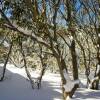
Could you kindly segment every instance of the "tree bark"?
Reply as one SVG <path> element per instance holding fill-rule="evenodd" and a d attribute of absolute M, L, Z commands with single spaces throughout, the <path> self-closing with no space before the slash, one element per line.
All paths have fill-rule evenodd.
<path fill-rule="evenodd" d="M 34 88 L 34 80 L 32 80 L 32 78 L 28 70 L 26 61 L 24 51 L 22 45 L 22 43 L 19 43 L 21 50 L 21 51 L 23 58 L 25 70 L 28 78 L 29 78 L 32 88 L 33 90 Z"/>
<path fill-rule="evenodd" d="M 77 80 L 78 78 L 78 68 L 77 61 L 77 57 L 75 49 L 75 41 L 73 39 L 71 45 L 70 51 L 71 50 L 72 61 L 73 69 L 73 76 L 74 80 Z"/>
<path fill-rule="evenodd" d="M 99 23 L 98 34 L 97 47 L 97 57 L 98 63 L 96 67 L 95 75 L 94 78 L 99 77 L 91 83 L 92 85 L 91 89 L 95 89 L 98 90 L 99 89 L 99 85 L 100 75 L 100 68 L 98 69 L 98 64 L 100 66 L 100 21 Z M 99 7 L 100 9 L 100 4 Z M 99 13 L 100 15 L 100 10 Z M 98 72 L 96 71 L 98 70 Z"/>
<path fill-rule="evenodd" d="M 0 81 L 3 81 L 4 79 L 6 68 L 6 66 L 8 62 L 9 58 L 12 48 L 13 42 L 11 42 L 11 43 L 8 54 L 7 53 L 7 57 L 4 64 L 3 69 L 3 73 L 1 78 Z"/>

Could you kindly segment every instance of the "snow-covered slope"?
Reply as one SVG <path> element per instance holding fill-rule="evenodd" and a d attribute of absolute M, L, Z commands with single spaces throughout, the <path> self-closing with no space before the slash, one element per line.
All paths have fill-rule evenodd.
<path fill-rule="evenodd" d="M 7 70 L 5 78 L 6 79 L 2 82 L 0 82 L 0 100 L 62 100 L 61 94 L 60 81 L 60 76 L 57 74 L 50 74 L 46 73 L 46 74 L 43 78 L 42 85 L 41 89 L 38 90 L 36 87 L 33 91 L 30 84 L 28 80 L 27 82 L 25 70 L 24 69 L 20 69 L 15 67 L 12 65 L 7 65 Z M 78 89 L 78 91 L 76 92 L 74 97 L 73 100 L 100 100 L 100 91 L 93 91 L 85 89 Z M 35 72 L 32 74 L 34 78 L 35 76 L 36 78 L 36 74 Z M 2 70 L 2 67 L 0 67 L 0 74 Z"/>

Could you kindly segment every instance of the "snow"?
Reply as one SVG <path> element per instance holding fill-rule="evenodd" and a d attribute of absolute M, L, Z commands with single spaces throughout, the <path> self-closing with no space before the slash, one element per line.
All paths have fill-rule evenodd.
<path fill-rule="evenodd" d="M 9 43 L 6 42 L 8 41 L 4 41 L 4 43 L 3 43 L 5 47 L 9 47 Z"/>
<path fill-rule="evenodd" d="M 3 44 L 5 48 L 6 47 L 9 47 L 9 43 L 8 42 L 3 39 L 5 38 L 0 38 L 0 44 Z"/>
<path fill-rule="evenodd" d="M 5 78 L 3 82 L 0 82 L 0 100 L 61 100 L 61 94 L 60 83 L 60 79 L 59 75 L 51 74 L 49 74 L 43 77 L 43 81 L 41 85 L 42 85 L 41 89 L 39 91 L 36 86 L 34 90 L 32 89 L 29 81 L 27 81 L 25 70 L 23 68 L 21 69 L 17 68 L 12 65 L 11 66 L 8 64 L 6 73 Z M 36 75 L 36 72 L 32 75 L 35 75 L 35 77 L 39 75 Z M 2 71 L 0 68 L 0 72 Z M 56 80 L 54 80 L 55 78 Z M 57 76 L 57 79 L 56 78 Z"/>
<path fill-rule="evenodd" d="M 8 64 L 7 67 L 5 78 L 3 82 L 0 82 L 0 100 L 62 100 L 62 96 L 61 92 L 62 93 L 60 85 L 61 83 L 60 84 L 60 79 L 61 79 L 59 74 L 52 74 L 47 72 L 44 76 L 43 78 L 41 89 L 38 90 L 36 86 L 34 90 L 32 89 L 29 81 L 27 81 L 26 76 L 25 69 L 23 68 L 20 69 L 15 67 L 12 65 Z M 74 96 L 71 100 L 100 100 L 100 90 L 96 91 L 88 89 L 82 88 L 81 88 L 77 90 Z M 37 72 L 33 72 L 33 77 L 36 77 L 36 75 L 39 76 L 35 73 Z M 2 67 L 0 67 L 0 74 L 2 70 Z M 3 64 L 0 64 L 0 66 L 3 66 Z"/>
<path fill-rule="evenodd" d="M 69 92 L 74 88 L 75 84 L 79 84 L 79 80 L 74 80 L 76 81 L 69 81 L 63 86 L 66 92 Z"/>
<path fill-rule="evenodd" d="M 73 36 L 71 36 L 69 37 L 72 42 L 73 40 Z"/>
<path fill-rule="evenodd" d="M 72 100 L 68 95 L 66 99 L 67 100 Z"/>
<path fill-rule="evenodd" d="M 79 84 L 79 80 L 72 81 L 69 76 L 65 69 L 63 70 L 64 76 L 66 80 L 67 81 L 65 85 L 63 85 L 64 88 L 66 92 L 69 92 L 74 88 L 75 84 Z"/>
<path fill-rule="evenodd" d="M 96 74 L 97 73 L 98 74 L 100 70 L 100 65 L 98 63 L 97 68 Z"/>
<path fill-rule="evenodd" d="M 0 15 L 0 20 L 2 17 L 0 13 Z"/>
<path fill-rule="evenodd" d="M 100 37 L 100 33 L 99 32 L 98 37 Z"/>
<path fill-rule="evenodd" d="M 66 92 L 70 92 L 72 90 L 74 86 L 73 82 L 68 82 L 63 86 Z"/>
<path fill-rule="evenodd" d="M 65 79 L 68 81 L 72 81 L 71 80 L 68 74 L 65 69 L 63 71 Z"/>
<path fill-rule="evenodd" d="M 94 77 L 91 81 L 88 87 L 89 88 L 91 88 L 93 82 L 99 79 L 98 75 L 97 77 Z"/>

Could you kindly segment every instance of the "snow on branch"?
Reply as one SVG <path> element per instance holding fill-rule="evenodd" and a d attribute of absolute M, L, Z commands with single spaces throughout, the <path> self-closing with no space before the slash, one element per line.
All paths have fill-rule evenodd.
<path fill-rule="evenodd" d="M 73 100 L 69 97 L 71 96 L 67 96 L 66 100 Z"/>
<path fill-rule="evenodd" d="M 66 80 L 67 81 L 71 81 L 71 80 L 68 74 L 64 68 L 63 73 Z"/>
<path fill-rule="evenodd" d="M 98 37 L 100 37 L 100 33 L 99 32 Z"/>
<path fill-rule="evenodd" d="M 89 84 L 88 88 L 90 89 L 91 88 L 93 83 L 99 79 L 98 75 L 97 77 L 94 77 Z"/>
<path fill-rule="evenodd" d="M 78 84 L 79 84 L 79 80 L 72 81 L 71 79 L 71 81 L 67 81 L 65 85 L 63 85 L 64 88 L 66 92 L 71 92 L 75 85 Z"/>
<path fill-rule="evenodd" d="M 65 79 L 66 79 L 66 84 L 63 85 L 64 88 L 66 92 L 71 92 L 75 85 L 80 83 L 80 81 L 78 80 L 74 80 L 72 81 L 69 76 L 65 69 L 63 71 Z"/>
<path fill-rule="evenodd" d="M 0 24 L 0 27 L 4 27 L 3 26 L 12 30 L 20 33 L 26 36 L 31 37 L 31 38 L 39 43 L 44 45 L 50 49 L 50 46 L 43 40 L 41 40 L 43 39 L 37 36 L 30 30 L 26 28 L 26 29 L 18 26 L 15 22 L 12 23 L 8 17 L 7 19 L 7 17 L 1 9 L 0 8 L 0 13 L 1 13 L 3 18 L 6 20 L 6 25 L 4 22 L 1 26 Z"/>
<path fill-rule="evenodd" d="M 48 48 L 49 46 L 46 42 L 42 40 L 43 39 L 37 36 L 33 33 L 32 32 L 32 31 L 26 28 L 19 27 L 16 23 L 12 23 L 12 26 L 11 26 L 8 24 L 4 24 L 4 26 L 10 29 L 18 32 L 26 36 L 30 37 L 34 40 L 38 42 L 47 46 Z"/>
<path fill-rule="evenodd" d="M 100 65 L 98 63 L 96 73 L 97 75 L 100 71 Z"/>
<path fill-rule="evenodd" d="M 99 80 L 100 67 L 99 63 L 97 66 L 96 73 L 95 72 L 96 76 L 93 78 L 92 78 L 89 84 L 88 88 L 91 88 L 93 83 L 98 80 Z"/>

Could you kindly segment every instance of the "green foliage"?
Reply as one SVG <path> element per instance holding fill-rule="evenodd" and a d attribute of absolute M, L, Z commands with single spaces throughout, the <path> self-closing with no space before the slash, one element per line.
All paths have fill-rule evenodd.
<path fill-rule="evenodd" d="M 79 63 L 83 68 L 84 62 L 82 47 L 85 52 L 86 60 L 90 59 L 91 63 L 89 65 L 93 65 L 93 58 L 95 59 L 97 51 L 97 39 L 98 39 L 96 26 L 97 28 L 97 22 L 94 21 L 98 20 L 98 13 L 94 14 L 93 4 L 90 5 L 90 3 L 88 0 L 86 1 L 82 0 L 83 4 L 82 3 L 82 8 L 78 9 L 78 12 L 76 9 L 76 5 L 78 1 L 76 0 L 76 4 L 71 1 L 68 2 L 69 5 L 67 7 L 67 1 L 62 3 L 64 7 L 62 11 L 61 6 L 56 4 L 59 1 L 53 2 L 52 1 L 52 0 L 44 2 L 46 7 L 43 8 L 43 3 L 41 0 L 37 0 L 37 5 L 32 3 L 29 8 L 24 0 L 4 0 L 4 4 L 2 8 L 3 12 L 4 12 L 10 9 L 11 11 L 11 17 L 8 19 L 12 22 L 11 23 L 15 22 L 18 26 L 24 29 L 31 30 L 33 35 L 36 35 L 36 40 L 32 39 L 33 38 L 28 38 L 28 36 L 24 36 L 23 34 L 10 29 L 4 27 L 3 24 L 8 24 L 8 23 L 4 18 L 0 18 L 0 36 L 6 37 L 6 40 L 11 42 L 12 40 L 14 45 L 19 47 L 19 43 L 22 41 L 25 52 L 26 59 L 30 56 L 31 60 L 27 59 L 28 64 L 33 66 L 37 64 L 33 63 L 35 58 L 39 59 L 40 50 L 38 44 L 42 44 L 41 47 L 42 45 L 44 51 L 48 52 L 47 55 L 49 55 L 48 53 L 54 54 L 52 56 L 56 54 L 63 58 L 68 66 L 72 66 L 71 63 L 72 59 L 70 54 L 70 50 L 68 46 L 71 42 L 70 38 L 72 34 L 74 39 L 76 43 L 76 47 L 80 52 L 80 56 L 79 54 L 80 63 Z M 47 61 L 48 65 L 52 66 L 56 66 L 58 65 L 53 62 L 57 62 L 52 57 L 50 58 L 46 57 L 52 61 Z M 38 14 L 36 11 L 36 16 L 34 12 L 36 7 L 38 8 Z M 39 43 L 40 39 L 44 41 L 43 45 L 40 41 Z M 90 61 L 86 61 L 87 65 L 88 65 Z M 93 0 L 95 6 L 95 4 L 96 0 Z M 45 15 L 47 16 L 44 16 L 44 12 L 46 12 Z M 44 44 L 47 44 L 47 48 Z M 96 7 L 94 8 L 98 11 Z M 33 10 L 30 8 L 34 8 Z M 15 53 L 16 57 L 17 53 Z M 91 15 L 93 14 L 94 16 Z M 87 22 L 85 21 L 88 20 Z M 90 58 L 89 57 L 90 54 Z"/>

